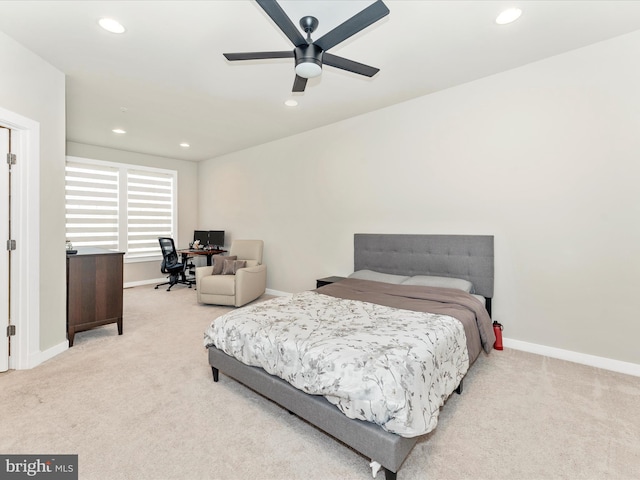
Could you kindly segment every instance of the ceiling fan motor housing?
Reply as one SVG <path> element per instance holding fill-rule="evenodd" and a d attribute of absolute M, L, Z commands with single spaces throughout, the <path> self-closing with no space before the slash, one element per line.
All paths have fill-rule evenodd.
<path fill-rule="evenodd" d="M 294 53 L 296 69 L 296 73 L 300 76 L 306 78 L 311 78 L 320 75 L 322 70 L 322 64 L 323 50 L 319 47 L 312 43 L 305 46 L 300 46 L 295 48 Z"/>

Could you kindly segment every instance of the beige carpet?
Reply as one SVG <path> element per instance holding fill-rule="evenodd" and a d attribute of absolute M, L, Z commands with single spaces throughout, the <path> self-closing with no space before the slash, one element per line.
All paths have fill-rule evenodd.
<path fill-rule="evenodd" d="M 121 479 L 371 479 L 370 461 L 225 376 L 214 385 L 201 339 L 206 325 L 227 308 L 196 305 L 195 291 L 179 286 L 170 292 L 145 286 L 125 290 L 124 336 L 118 336 L 114 325 L 76 334 L 75 347 L 32 370 L 0 373 L 0 453 L 79 454 L 79 478 L 100 480 Z M 398 480 L 491 479 L 640 479 L 640 378 L 633 377 L 507 349 L 479 359 L 467 376 L 463 395 L 453 395 L 442 410 L 438 429 L 417 444 L 398 474 Z"/>

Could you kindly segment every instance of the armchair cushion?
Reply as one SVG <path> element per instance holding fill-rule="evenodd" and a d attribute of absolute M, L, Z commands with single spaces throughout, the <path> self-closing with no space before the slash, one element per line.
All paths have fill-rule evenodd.
<path fill-rule="evenodd" d="M 236 293 L 236 284 L 234 276 L 216 275 L 210 275 L 202 277 L 198 286 L 200 294 L 212 293 L 216 295 L 234 297 Z"/>
<path fill-rule="evenodd" d="M 227 259 L 224 263 L 222 274 L 225 275 L 235 275 L 238 269 L 246 267 L 246 260 L 233 260 Z"/>
<path fill-rule="evenodd" d="M 213 255 L 213 268 L 212 275 L 221 275 L 224 268 L 224 264 L 226 260 L 237 260 L 237 255 L 231 256 Z"/>

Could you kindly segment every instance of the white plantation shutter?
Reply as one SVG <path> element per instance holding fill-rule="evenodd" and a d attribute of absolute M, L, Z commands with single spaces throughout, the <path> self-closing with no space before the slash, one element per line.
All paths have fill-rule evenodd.
<path fill-rule="evenodd" d="M 174 199 L 173 176 L 161 173 L 131 170 L 127 172 L 127 250 L 129 256 L 142 257 L 157 256 L 159 246 L 158 237 L 173 237 L 173 211 Z"/>
<path fill-rule="evenodd" d="M 175 230 L 177 206 L 176 193 L 177 175 L 176 171 L 85 159 L 67 156 L 66 173 L 66 237 L 74 246 L 95 246 L 125 252 L 125 260 L 141 261 L 162 258 L 157 237 L 175 237 Z"/>
<path fill-rule="evenodd" d="M 74 246 L 95 246 L 117 250 L 119 239 L 119 207 L 118 203 L 119 173 L 117 169 L 111 167 L 95 165 L 88 165 L 75 162 L 67 162 L 65 179 L 66 211 L 66 239 L 71 241 Z"/>

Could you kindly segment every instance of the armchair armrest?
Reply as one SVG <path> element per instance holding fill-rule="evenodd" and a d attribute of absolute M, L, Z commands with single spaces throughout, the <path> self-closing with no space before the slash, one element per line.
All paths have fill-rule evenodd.
<path fill-rule="evenodd" d="M 267 272 L 266 265 L 260 265 L 256 266 L 242 268 L 236 271 L 236 306 L 243 305 L 257 298 L 266 291 L 266 274 Z"/>
<path fill-rule="evenodd" d="M 200 267 L 196 267 L 195 272 L 196 281 L 196 285 L 198 284 L 201 279 L 205 276 L 208 276 L 212 274 L 212 266 L 202 266 Z"/>

